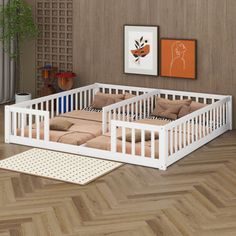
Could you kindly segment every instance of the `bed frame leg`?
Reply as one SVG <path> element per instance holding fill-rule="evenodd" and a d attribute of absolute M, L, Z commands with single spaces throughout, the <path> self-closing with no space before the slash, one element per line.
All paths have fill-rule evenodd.
<path fill-rule="evenodd" d="M 165 171 L 167 168 L 166 162 L 168 153 L 168 133 L 166 132 L 168 132 L 163 126 L 159 132 L 159 157 L 160 165 L 159 169 Z"/>
<path fill-rule="evenodd" d="M 167 166 L 163 165 L 161 166 L 160 166 L 159 170 L 166 171 L 167 170 Z"/>
<path fill-rule="evenodd" d="M 10 112 L 10 108 L 7 104 L 7 106 L 5 106 L 5 125 L 4 123 L 5 127 L 5 143 L 10 143 L 10 131 L 11 127 Z"/>

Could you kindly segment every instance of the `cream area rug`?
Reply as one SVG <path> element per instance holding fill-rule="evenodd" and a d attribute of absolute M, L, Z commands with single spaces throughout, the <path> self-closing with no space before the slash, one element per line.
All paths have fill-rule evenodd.
<path fill-rule="evenodd" d="M 52 179 L 63 181 L 76 184 L 84 185 L 106 174 L 123 165 L 122 163 L 115 162 L 88 157 L 70 154 L 59 152 L 52 151 L 39 149 L 34 148 L 20 154 L 15 155 L 6 159 L 0 161 L 0 168 L 2 169 L 9 170 Z"/>

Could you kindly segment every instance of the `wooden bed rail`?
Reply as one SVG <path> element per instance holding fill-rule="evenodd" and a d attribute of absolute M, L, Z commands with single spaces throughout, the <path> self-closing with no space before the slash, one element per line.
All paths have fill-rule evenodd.
<path fill-rule="evenodd" d="M 98 86 L 95 84 L 91 84 L 93 85 L 90 85 L 73 89 L 68 91 L 61 92 L 54 94 L 38 98 L 27 101 L 12 105 L 12 106 L 19 107 L 28 107 L 36 104 L 40 104 L 41 102 L 45 102 L 65 96 L 70 96 L 68 95 L 75 94 L 81 92 L 98 89 Z"/>
<path fill-rule="evenodd" d="M 211 94 L 192 92 L 180 91 L 170 90 L 158 89 L 159 91 L 159 95 L 157 96 L 173 100 L 182 99 L 192 99 L 193 101 L 200 102 L 206 104 L 211 104 L 217 101 L 225 98 L 230 96 L 223 95 Z"/>
<path fill-rule="evenodd" d="M 126 139 L 127 129 L 132 133 L 131 142 L 131 155 L 140 158 L 150 158 L 156 161 L 155 155 L 155 134 L 158 133 L 159 147 L 158 169 L 164 170 L 172 164 L 203 145 L 230 129 L 232 125 L 231 106 L 232 97 L 226 95 L 223 99 L 198 110 L 177 120 L 162 126 L 151 125 L 117 120 L 111 120 L 111 150 L 113 154 L 117 152 L 117 128 L 121 128 L 122 146 L 121 154 L 130 156 L 126 152 Z M 145 132 L 151 132 L 151 156 L 145 156 Z M 137 131 L 141 132 L 141 152 L 140 156 L 135 153 L 136 147 L 135 138 L 135 134 Z M 154 164 L 157 165 L 157 162 Z"/>
<path fill-rule="evenodd" d="M 231 106 L 231 97 L 229 96 L 198 110 L 190 114 L 168 124 L 164 126 L 165 133 L 169 136 L 166 147 L 168 151 L 167 160 L 166 162 L 168 166 L 177 161 L 181 156 L 186 155 L 199 147 L 213 139 L 212 137 L 216 137 L 221 134 L 225 131 L 231 129 L 232 125 Z"/>
<path fill-rule="evenodd" d="M 94 95 L 99 88 L 96 84 L 95 84 L 83 87 L 60 93 L 55 94 L 35 99 L 17 104 L 11 105 L 11 107 L 15 107 L 26 108 L 39 111 L 49 111 L 50 117 L 51 118 L 70 111 L 79 110 L 90 106 L 93 100 L 94 96 Z"/>
<path fill-rule="evenodd" d="M 217 95 L 187 92 L 158 89 L 153 89 L 114 85 L 96 83 L 91 85 L 60 93 L 9 106 L 5 106 L 5 142 L 18 144 L 72 153 L 122 162 L 156 168 L 164 170 L 170 165 L 232 128 L 232 96 Z M 92 103 L 95 95 L 98 91 L 115 94 L 123 94 L 127 92 L 137 96 L 111 105 L 103 108 L 103 133 L 107 132 L 109 127 L 111 132 L 111 150 L 105 150 L 85 147 L 85 145 L 78 146 L 50 141 L 49 124 L 50 126 L 50 118 L 70 111 L 83 109 L 89 107 Z M 151 125 L 138 123 L 134 121 L 148 117 L 153 111 L 156 101 L 156 97 L 162 97 L 174 100 L 190 98 L 194 101 L 206 104 L 208 105 L 175 121 L 162 126 Z M 127 132 L 131 132 L 131 142 L 126 142 L 126 136 Z M 141 137 L 139 144 L 135 143 L 136 132 Z M 149 143 L 146 144 L 145 136 L 148 132 Z M 121 132 L 121 140 L 117 139 L 118 132 Z"/>
<path fill-rule="evenodd" d="M 47 111 L 40 111 L 26 108 L 7 106 L 5 106 L 5 142 L 8 143 L 10 142 L 10 137 L 12 136 L 39 140 L 43 140 L 46 142 L 50 141 L 49 140 L 49 112 Z M 33 135 L 33 124 L 35 127 L 35 132 Z M 43 131 L 41 134 L 41 129 L 43 126 Z"/>
<path fill-rule="evenodd" d="M 130 121 L 130 122 L 147 117 L 153 112 L 155 99 L 159 91 L 155 90 L 148 93 L 128 99 L 111 105 L 107 106 L 103 108 L 103 129 L 102 127 L 103 134 L 107 132 L 109 129 L 111 124 L 110 123 L 111 119 L 115 120 Z"/>
<path fill-rule="evenodd" d="M 165 165 L 166 160 L 165 145 L 166 138 L 164 130 L 164 126 L 152 125 L 148 124 L 134 123 L 124 121 L 112 120 L 111 123 L 111 149 L 112 155 L 120 157 L 118 156 L 122 155 L 128 158 L 131 156 L 137 158 L 140 162 L 141 165 L 145 165 L 145 161 L 147 167 L 147 162 L 151 166 L 164 170 L 166 169 L 166 163 Z M 145 145 L 146 141 L 145 140 L 145 133 L 148 132 L 151 134 L 151 139 L 150 155 L 146 155 Z M 141 132 L 141 141 L 139 145 L 141 145 L 141 152 L 136 154 L 136 147 L 137 143 L 135 141 L 135 135 L 137 135 L 137 132 Z M 120 152 L 118 152 L 117 147 L 117 131 L 118 127 L 122 129 L 121 139 L 122 145 Z M 131 152 L 129 153 L 126 152 L 126 144 L 127 146 L 126 138 L 126 134 L 131 131 Z M 155 141 L 158 134 L 159 136 L 159 146 L 156 145 Z M 160 153 L 157 158 L 156 153 Z"/>
<path fill-rule="evenodd" d="M 156 89 L 140 87 L 129 86 L 109 84 L 97 83 L 95 84 L 99 86 L 101 92 L 106 92 L 110 93 L 119 94 L 130 93 L 138 96 L 144 94 L 144 93 L 148 93 L 152 91 L 156 90 Z"/>

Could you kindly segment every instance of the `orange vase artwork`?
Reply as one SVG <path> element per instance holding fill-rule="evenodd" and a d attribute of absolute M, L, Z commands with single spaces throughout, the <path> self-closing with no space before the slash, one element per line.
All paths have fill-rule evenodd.
<path fill-rule="evenodd" d="M 192 79 L 196 79 L 196 40 L 176 39 L 161 39 L 161 76 L 165 77 L 182 78 Z"/>
<path fill-rule="evenodd" d="M 159 36 L 159 26 L 147 26 L 129 25 L 125 25 L 124 28 L 124 73 L 129 74 L 137 74 L 157 76 L 159 71 L 159 64 L 158 59 L 159 50 L 158 46 Z"/>
<path fill-rule="evenodd" d="M 150 45 L 148 44 L 148 40 L 144 39 L 143 35 L 139 40 L 135 40 L 135 41 L 134 45 L 136 49 L 135 50 L 131 50 L 131 52 L 133 55 L 135 59 L 135 63 L 140 63 L 141 58 L 143 58 L 147 56 L 150 52 Z"/>

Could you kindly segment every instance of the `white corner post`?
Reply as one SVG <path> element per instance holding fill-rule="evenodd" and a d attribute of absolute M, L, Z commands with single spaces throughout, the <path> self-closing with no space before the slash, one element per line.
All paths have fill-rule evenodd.
<path fill-rule="evenodd" d="M 5 143 L 10 143 L 10 137 L 11 127 L 10 110 L 10 106 L 6 105 L 5 108 L 5 125 L 4 123 L 5 129 Z"/>
<path fill-rule="evenodd" d="M 233 101 L 232 96 L 229 96 L 229 99 L 227 103 L 228 108 L 227 106 L 228 113 L 227 111 L 228 118 L 227 116 L 227 121 L 229 125 L 229 129 L 232 130 L 233 128 L 233 114 L 232 99 Z"/>
<path fill-rule="evenodd" d="M 159 161 L 160 165 L 159 169 L 164 171 L 167 169 L 167 165 L 168 149 L 168 137 L 167 132 L 169 132 L 165 129 L 164 125 L 159 132 Z"/>
<path fill-rule="evenodd" d="M 94 99 L 94 97 L 97 92 L 99 92 L 99 84 L 97 83 L 95 83 L 95 87 L 93 89 L 93 93 L 92 97 L 93 95 L 93 99 L 92 102 Z"/>
<path fill-rule="evenodd" d="M 111 140 L 111 151 L 114 155 L 115 154 L 117 150 L 115 149 L 117 149 L 117 145 L 116 141 L 117 137 L 117 128 L 115 124 L 115 121 L 112 120 L 111 123 L 111 138 L 110 136 Z"/>

